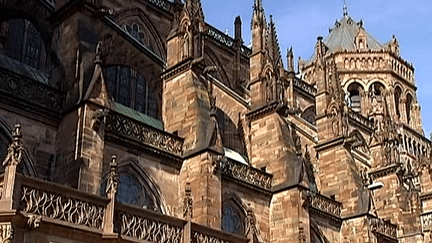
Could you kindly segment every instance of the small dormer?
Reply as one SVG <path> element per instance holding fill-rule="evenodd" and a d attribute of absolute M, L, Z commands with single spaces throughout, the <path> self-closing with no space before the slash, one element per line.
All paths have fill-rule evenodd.
<path fill-rule="evenodd" d="M 357 50 L 364 50 L 368 49 L 367 36 L 364 29 L 362 25 L 362 22 L 359 22 L 360 26 L 359 30 L 356 35 L 355 38 L 355 43 Z"/>

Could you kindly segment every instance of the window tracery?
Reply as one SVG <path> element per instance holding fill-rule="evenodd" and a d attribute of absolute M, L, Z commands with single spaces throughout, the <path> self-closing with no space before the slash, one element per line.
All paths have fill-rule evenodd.
<path fill-rule="evenodd" d="M 158 91 L 154 84 L 147 81 L 144 76 L 135 70 L 125 66 L 109 66 L 105 68 L 105 75 L 110 96 L 115 101 L 123 105 L 131 108 L 157 119 L 159 119 L 159 111 L 157 99 Z"/>
<path fill-rule="evenodd" d="M 222 221 L 222 230 L 229 233 L 240 235 L 244 235 L 245 231 L 244 230 L 244 216 L 241 212 L 239 207 L 233 202 L 231 201 L 227 201 L 229 202 L 224 203 Z"/>
<path fill-rule="evenodd" d="M 41 70 L 45 70 L 46 56 L 45 47 L 41 35 L 32 23 L 25 19 L 13 19 L 0 23 L 1 30 L 0 33 L 0 53 L 34 68 Z"/>
<path fill-rule="evenodd" d="M 148 48 L 154 53 L 160 56 L 160 53 L 156 52 L 156 50 L 152 42 L 150 41 L 148 33 L 138 24 L 134 22 L 126 24 L 123 24 L 122 28 L 130 35 L 136 40 Z"/>

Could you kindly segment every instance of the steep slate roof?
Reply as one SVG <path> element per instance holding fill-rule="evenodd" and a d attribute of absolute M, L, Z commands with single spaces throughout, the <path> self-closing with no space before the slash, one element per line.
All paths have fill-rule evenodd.
<path fill-rule="evenodd" d="M 332 53 L 339 51 L 350 50 L 356 50 L 355 39 L 356 36 L 363 24 L 362 21 L 358 22 L 354 21 L 351 17 L 347 15 L 342 18 L 340 22 L 336 21 L 334 28 L 330 29 L 330 34 L 324 41 L 325 45 L 329 48 L 327 52 Z M 384 49 L 384 45 L 380 43 L 371 35 L 367 31 L 363 29 L 366 36 L 368 47 L 369 49 L 374 50 Z"/>
<path fill-rule="evenodd" d="M 3 68 L 24 76 L 42 83 L 47 84 L 48 84 L 49 75 L 45 72 L 36 69 L 25 64 L 21 62 L 4 55 L 0 55 L 0 68 Z"/>

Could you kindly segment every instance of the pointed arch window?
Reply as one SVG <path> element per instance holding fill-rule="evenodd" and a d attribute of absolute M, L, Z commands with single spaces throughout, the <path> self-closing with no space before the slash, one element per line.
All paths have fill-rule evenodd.
<path fill-rule="evenodd" d="M 157 198 L 156 193 L 152 189 L 151 183 L 143 177 L 136 173 L 134 169 L 128 167 L 119 168 L 118 187 L 116 197 L 116 201 L 123 204 L 131 205 L 150 210 L 157 211 L 162 211 L 160 202 Z M 106 187 L 107 179 L 104 179 L 101 185 L 100 192 L 102 196 L 106 196 Z"/>
<path fill-rule="evenodd" d="M 129 107 L 145 114 L 156 119 L 159 119 L 159 111 L 157 99 L 158 90 L 155 84 L 148 82 L 143 75 L 135 70 L 125 66 L 119 66 L 115 65 L 105 67 L 105 75 L 110 96 L 113 100 L 125 106 Z"/>
<path fill-rule="evenodd" d="M 228 200 L 230 201 L 225 202 L 223 207 L 222 224 L 222 230 L 226 232 L 239 235 L 243 235 L 245 234 L 244 225 L 245 217 L 239 207 L 233 200 Z"/>
<path fill-rule="evenodd" d="M 0 53 L 25 64 L 39 70 L 44 70 L 46 62 L 46 53 L 44 44 L 40 34 L 33 24 L 29 20 L 23 19 L 12 19 L 1 23 L 0 24 L 1 29 L 0 32 Z"/>

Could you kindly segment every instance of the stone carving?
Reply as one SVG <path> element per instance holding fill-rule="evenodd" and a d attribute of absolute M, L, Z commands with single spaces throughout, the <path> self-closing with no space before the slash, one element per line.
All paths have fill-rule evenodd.
<path fill-rule="evenodd" d="M 192 243 L 235 243 L 235 242 L 227 240 L 224 240 L 214 236 L 210 236 L 203 233 L 197 232 L 193 232 Z"/>
<path fill-rule="evenodd" d="M 191 194 L 191 189 L 189 181 L 186 185 L 184 203 L 184 212 L 183 214 L 184 218 L 191 219 L 193 216 L 193 200 Z"/>
<path fill-rule="evenodd" d="M 102 226 L 104 214 L 104 207 L 95 205 L 78 199 L 74 199 L 69 197 L 25 186 L 22 187 L 21 207 L 21 211 L 31 214 L 37 215 L 53 219 L 56 219 L 68 222 L 73 224 L 86 226 L 98 229 L 102 229 Z"/>
<path fill-rule="evenodd" d="M 255 230 L 256 218 L 252 208 L 251 207 L 249 203 L 247 210 L 247 216 L 245 220 L 245 231 L 246 235 L 253 234 L 255 233 Z"/>
<path fill-rule="evenodd" d="M 424 231 L 428 230 L 432 228 L 432 213 L 428 213 L 423 215 L 422 214 L 421 219 L 423 230 Z"/>
<path fill-rule="evenodd" d="M 382 219 L 369 217 L 368 220 L 368 224 L 369 226 L 371 231 L 374 232 L 388 236 L 389 236 L 392 238 L 397 238 L 397 226 L 385 221 Z"/>
<path fill-rule="evenodd" d="M 27 221 L 27 228 L 30 229 L 35 229 L 40 227 L 40 224 L 42 220 L 42 217 L 37 215 L 30 215 Z"/>
<path fill-rule="evenodd" d="M 118 186 L 118 181 L 117 166 L 118 168 L 117 158 L 114 154 L 110 163 L 110 171 L 108 175 L 108 177 L 106 189 L 106 194 L 108 194 L 111 192 L 117 192 Z"/>
<path fill-rule="evenodd" d="M 310 205 L 311 207 L 327 213 L 335 216 L 340 217 L 341 215 L 341 204 L 333 200 L 324 197 L 318 194 L 315 194 L 310 197 Z"/>
<path fill-rule="evenodd" d="M 114 113 L 110 113 L 107 117 L 107 130 L 139 141 L 145 144 L 150 145 L 163 150 L 179 155 L 181 155 L 183 151 L 183 140 L 173 135 L 156 129 L 145 124 L 119 114 Z"/>
<path fill-rule="evenodd" d="M 13 134 L 13 140 L 11 144 L 9 146 L 7 150 L 7 154 L 5 160 L 4 158 L 3 165 L 4 167 L 13 165 L 16 166 L 20 164 L 22 160 L 22 156 L 24 149 L 21 139 L 22 135 L 21 134 L 21 128 L 20 124 L 16 124 L 15 127 Z"/>
<path fill-rule="evenodd" d="M 104 109 L 98 109 L 93 112 L 92 118 L 93 124 L 92 126 L 95 131 L 99 131 L 100 125 L 105 123 L 106 121 L 106 117 L 108 114 L 108 110 Z"/>
<path fill-rule="evenodd" d="M 4 223 L 0 224 L 0 242 L 3 243 L 9 243 L 12 241 L 14 234 L 14 232 L 11 224 L 9 223 Z"/>
<path fill-rule="evenodd" d="M 253 185 L 266 189 L 271 189 L 272 175 L 260 170 L 244 164 L 234 161 L 228 159 L 224 157 L 218 161 L 220 170 L 224 174 Z"/>
<path fill-rule="evenodd" d="M 28 102 L 37 104 L 42 106 L 48 109 L 57 111 L 61 109 L 62 94 L 58 91 L 49 86 L 34 80 L 28 78 L 0 68 L 0 80 L 3 80 L 0 83 L 0 90 L 1 90 L 9 95 L 17 97 Z"/>
<path fill-rule="evenodd" d="M 122 212 L 119 216 L 120 224 L 120 234 L 126 236 L 141 240 L 144 240 L 152 242 L 165 243 L 182 243 L 183 228 L 171 225 L 167 223 L 162 222 L 151 219 Z"/>

